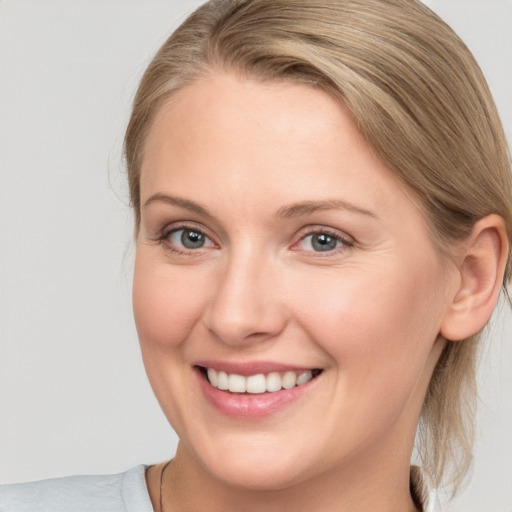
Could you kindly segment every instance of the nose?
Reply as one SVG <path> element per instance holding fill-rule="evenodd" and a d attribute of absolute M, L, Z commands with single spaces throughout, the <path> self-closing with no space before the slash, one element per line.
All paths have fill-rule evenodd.
<path fill-rule="evenodd" d="M 281 281 L 278 276 L 279 272 L 268 258 L 252 253 L 249 248 L 244 254 L 233 255 L 226 263 L 223 272 L 219 273 L 214 294 L 205 312 L 204 318 L 206 327 L 213 336 L 222 342 L 229 345 L 251 345 L 257 342 L 264 342 L 275 338 L 284 328 L 287 322 L 287 315 L 286 308 L 279 291 Z"/>

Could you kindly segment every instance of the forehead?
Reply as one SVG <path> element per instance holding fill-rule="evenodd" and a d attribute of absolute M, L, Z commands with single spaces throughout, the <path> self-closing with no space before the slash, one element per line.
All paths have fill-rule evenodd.
<path fill-rule="evenodd" d="M 279 207 L 279 203 L 302 200 L 337 199 L 355 201 L 363 209 L 400 210 L 399 205 L 412 208 L 402 185 L 379 158 L 371 146 L 360 133 L 345 106 L 324 91 L 310 86 L 287 82 L 260 82 L 220 73 L 204 77 L 176 93 L 158 112 L 147 139 L 141 179 L 141 203 L 153 194 L 165 192 L 173 195 L 193 193 L 195 197 L 211 203 L 228 200 L 233 208 L 242 203 L 246 210 L 252 204 Z"/>
<path fill-rule="evenodd" d="M 260 81 L 248 78 L 242 78 L 232 73 L 211 73 L 173 94 L 157 113 L 148 141 L 148 153 L 151 157 L 151 142 L 161 143 L 164 137 L 196 137 L 208 145 L 205 149 L 233 143 L 230 149 L 241 148 L 241 142 L 251 142 L 254 147 L 286 150 L 286 145 L 299 144 L 306 149 L 320 149 L 319 143 L 324 140 L 327 132 L 340 144 L 339 131 L 358 135 L 356 128 L 344 106 L 322 90 L 305 85 L 284 81 Z"/>

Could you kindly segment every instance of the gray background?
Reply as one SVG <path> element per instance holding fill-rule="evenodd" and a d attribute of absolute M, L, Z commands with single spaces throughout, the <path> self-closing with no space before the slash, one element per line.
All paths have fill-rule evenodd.
<path fill-rule="evenodd" d="M 132 228 L 121 158 L 122 138 L 132 96 L 145 64 L 170 32 L 201 1 L 83 0 L 3 0 L 0 4 L 0 364 L 0 480 L 5 482 L 37 479 L 66 474 L 117 472 L 137 464 L 156 462 L 172 456 L 177 440 L 159 409 L 143 373 L 131 312 Z M 492 339 L 485 345 L 480 373 L 481 402 L 473 479 L 462 496 L 452 503 L 450 510 L 469 512 L 512 512 L 512 318 L 506 306 L 502 314 L 495 319 Z M 432 0 L 427 2 L 461 34 L 481 64 L 497 100 L 510 141 L 512 128 L 512 2 L 508 0 Z"/>

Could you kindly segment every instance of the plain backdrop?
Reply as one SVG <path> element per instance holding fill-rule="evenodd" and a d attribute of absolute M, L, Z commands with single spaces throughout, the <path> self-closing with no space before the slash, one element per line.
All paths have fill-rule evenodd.
<path fill-rule="evenodd" d="M 132 229 L 121 151 L 123 133 L 136 83 L 152 55 L 177 24 L 201 2 L 190 0 L 1 0 L 0 5 L 0 153 L 0 385 L 0 480 L 5 482 L 29 480 L 69 474 L 118 472 L 140 463 L 153 463 L 172 456 L 177 440 L 163 416 L 145 378 L 132 319 L 130 290 L 133 256 Z M 473 478 L 464 493 L 448 509 L 463 512 L 512 512 L 512 319 L 505 305 L 502 314 L 493 321 L 492 335 L 484 347 L 480 376 L 480 406 Z M 512 125 L 512 2 L 508 0 L 433 0 L 426 2 L 458 31 L 484 68 L 511 141 Z"/>

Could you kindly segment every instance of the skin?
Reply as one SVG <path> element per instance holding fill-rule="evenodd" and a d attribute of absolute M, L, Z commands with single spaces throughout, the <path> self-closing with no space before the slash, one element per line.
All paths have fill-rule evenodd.
<path fill-rule="evenodd" d="M 320 90 L 292 83 L 261 83 L 218 71 L 179 91 L 158 113 L 148 137 L 141 177 L 141 224 L 138 232 L 133 294 L 135 318 L 147 373 L 161 407 L 180 438 L 176 457 L 164 474 L 166 511 L 209 509 L 215 511 L 361 511 L 416 511 L 409 492 L 409 463 L 418 419 L 428 383 L 444 343 L 440 333 L 462 281 L 456 265 L 442 260 L 432 244 L 425 220 L 408 193 L 369 146 L 342 105 Z M 228 417 L 215 410 L 202 394 L 193 365 L 202 360 L 271 361 L 324 370 L 298 400 L 269 417 L 252 420 Z M 204 247 L 187 251 L 179 244 L 182 225 L 208 236 Z M 319 253 L 312 244 L 311 233 L 327 233 L 339 240 L 333 250 Z M 158 511 L 159 472 L 149 471 L 147 484 Z M 209 215 L 185 204 L 171 204 L 163 195 L 199 204 Z"/>

